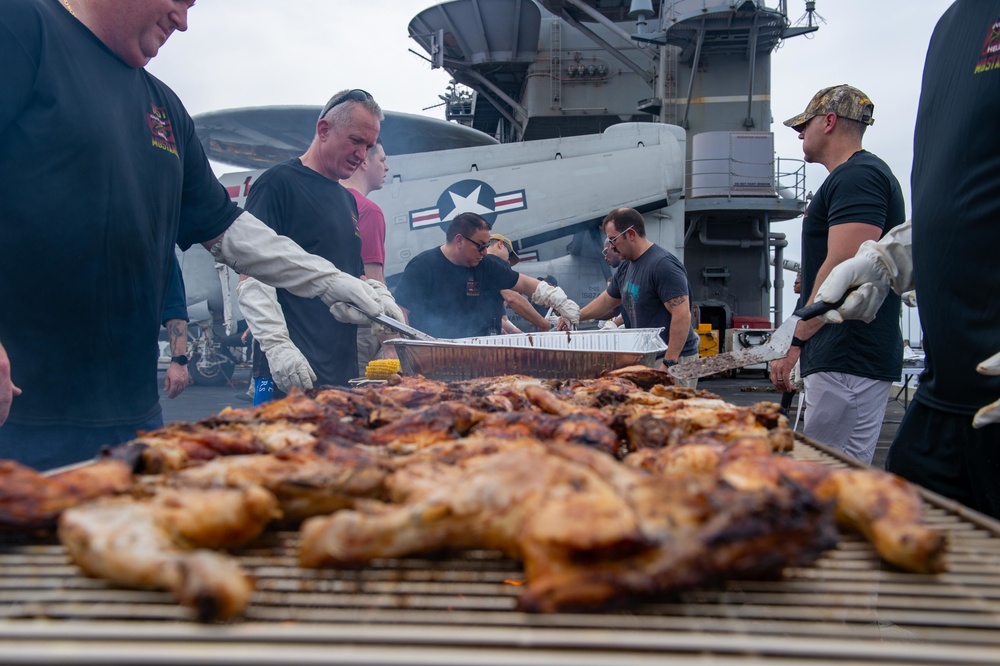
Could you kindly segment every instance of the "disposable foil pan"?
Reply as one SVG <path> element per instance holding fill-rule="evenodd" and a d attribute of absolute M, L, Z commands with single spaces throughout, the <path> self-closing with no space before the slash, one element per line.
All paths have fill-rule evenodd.
<path fill-rule="evenodd" d="M 542 378 L 566 379 L 599 377 L 603 372 L 631 365 L 654 366 L 656 359 L 666 351 L 666 345 L 660 337 L 661 327 L 644 329 L 573 331 L 473 337 L 429 342 L 399 339 L 385 341 L 395 346 L 403 372 L 443 380 L 461 380 L 487 376 L 519 374 Z"/>

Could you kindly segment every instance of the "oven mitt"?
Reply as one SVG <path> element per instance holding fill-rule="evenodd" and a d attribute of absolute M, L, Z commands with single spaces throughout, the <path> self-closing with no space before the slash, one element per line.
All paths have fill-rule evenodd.
<path fill-rule="evenodd" d="M 814 301 L 836 302 L 852 287 L 858 287 L 853 293 L 849 294 L 841 306 L 821 316 L 825 322 L 834 324 L 853 319 L 871 323 L 890 288 L 899 295 L 914 288 L 911 248 L 911 224 L 908 222 L 893 229 L 879 241 L 867 241 L 862 244 L 854 257 L 835 266 L 817 292 Z"/>
<path fill-rule="evenodd" d="M 332 314 L 341 322 L 368 326 L 369 318 L 346 304 L 353 304 L 372 317 L 383 314 L 383 307 L 375 290 L 363 281 L 339 270 L 329 261 L 306 252 L 288 237 L 280 235 L 249 213 L 243 212 L 210 250 L 218 262 L 228 265 L 239 273 L 253 277 L 265 283 L 305 298 L 319 297 L 329 308 Z"/>
<path fill-rule="evenodd" d="M 979 428 L 994 423 L 1000 422 L 1000 399 L 979 409 L 973 420 L 973 428 Z M 978 373 L 985 375 L 992 376 L 1000 375 L 1000 353 L 997 353 L 979 364 L 976 369 Z"/>
<path fill-rule="evenodd" d="M 404 314 L 395 301 L 389 290 L 385 284 L 379 281 L 370 278 L 365 280 L 365 284 L 371 287 L 377 293 L 385 315 L 402 323 L 406 323 L 406 319 Z M 381 325 L 375 322 L 369 322 L 372 327 L 373 332 L 377 335 L 396 335 L 396 332 Z"/>
<path fill-rule="evenodd" d="M 253 278 L 245 278 L 240 281 L 237 287 L 237 298 L 240 309 L 254 338 L 259 342 L 267 360 L 275 386 L 286 394 L 293 385 L 305 390 L 312 388 L 316 376 L 306 358 L 290 339 L 282 310 L 273 287 L 264 284 Z"/>
<path fill-rule="evenodd" d="M 568 321 L 574 328 L 578 326 L 580 321 L 580 307 L 568 297 L 561 288 L 552 286 L 544 281 L 539 280 L 536 288 L 531 297 L 531 301 L 536 304 L 551 308 L 557 312 L 560 316 Z"/>

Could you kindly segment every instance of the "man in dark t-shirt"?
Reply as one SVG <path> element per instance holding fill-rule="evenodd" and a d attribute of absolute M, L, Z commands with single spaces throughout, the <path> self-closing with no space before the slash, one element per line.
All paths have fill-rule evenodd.
<path fill-rule="evenodd" d="M 0 455 L 42 470 L 91 458 L 101 446 L 119 443 L 163 422 L 156 387 L 157 338 L 174 248 L 202 244 L 220 262 L 304 296 L 319 298 L 344 321 L 368 321 L 347 303 L 373 316 L 385 311 L 375 290 L 280 236 L 234 204 L 213 174 L 191 118 L 174 91 L 143 69 L 175 30 L 187 30 L 190 2 L 109 2 L 99 0 L 3 0 L 0 21 L 0 286 Z M 67 322 L 81 322 L 68 336 Z M 73 279 L 66 280 L 64 267 L 72 267 Z"/>
<path fill-rule="evenodd" d="M 856 257 L 836 268 L 816 296 L 835 303 L 850 285 L 860 287 L 830 319 L 866 319 L 888 290 L 903 294 L 916 286 L 925 355 L 925 369 L 919 378 L 919 386 L 890 447 L 885 469 L 1000 520 L 1000 341 L 1000 275 L 993 268 L 1000 239 L 1000 131 L 995 130 L 995 114 L 1000 105 L 1000 68 L 996 67 L 1000 50 L 1000 0 L 958 0 L 943 14 L 932 35 L 926 57 L 914 135 L 912 239 L 907 225 L 876 244 L 866 243 Z"/>
<path fill-rule="evenodd" d="M 668 346 L 661 366 L 664 370 L 678 363 L 698 358 L 699 338 L 692 327 L 690 290 L 685 269 L 677 257 L 651 242 L 646 236 L 644 219 L 638 211 L 630 208 L 619 208 L 610 212 L 603 220 L 603 229 L 607 235 L 610 251 L 618 253 L 622 259 L 606 290 L 584 308 L 580 315 L 582 320 L 596 319 L 605 316 L 620 304 L 626 322 L 631 326 L 642 328 L 663 328 L 662 337 Z M 680 385 L 696 388 L 697 379 L 677 380 Z"/>
<path fill-rule="evenodd" d="M 802 231 L 802 293 L 806 304 L 813 302 L 815 290 L 834 266 L 854 255 L 863 241 L 878 239 L 905 220 L 904 203 L 899 183 L 883 160 L 862 149 L 863 132 L 873 121 L 873 103 L 867 95 L 852 86 L 840 85 L 818 91 L 804 112 L 784 123 L 799 133 L 806 162 L 821 163 L 831 172 L 810 203 L 804 216 Z M 798 360 L 804 381 L 806 407 L 805 434 L 868 464 L 872 461 L 892 382 L 902 375 L 902 339 L 899 327 L 900 299 L 896 295 L 886 301 L 871 323 L 855 322 L 842 326 L 824 326 L 822 320 L 799 321 L 788 356 L 770 364 L 771 381 L 783 392 L 793 390 L 789 372 Z"/>
<path fill-rule="evenodd" d="M 531 277 L 517 273 L 503 262 L 495 260 L 483 261 L 492 242 L 489 222 L 475 213 L 461 213 L 450 222 L 443 245 L 422 252 L 408 263 L 396 288 L 395 297 L 414 328 L 439 338 L 453 338 L 500 334 L 502 310 L 497 307 L 502 289 L 511 289 L 530 298 L 535 303 L 551 307 L 563 317 L 565 326 L 576 326 L 579 322 L 579 307 L 560 289 Z"/>
<path fill-rule="evenodd" d="M 352 96 L 352 90 L 338 91 L 323 110 L 311 145 L 303 155 L 268 169 L 251 187 L 245 208 L 281 235 L 287 236 L 310 252 L 328 260 L 344 272 L 356 277 L 362 276 L 361 239 L 358 228 L 358 209 L 354 196 L 338 181 L 350 177 L 377 141 L 382 115 L 379 105 L 366 92 Z M 274 397 L 281 397 L 291 386 L 310 388 L 314 385 L 346 385 L 357 373 L 357 326 L 334 319 L 322 301 L 298 297 L 280 288 L 276 293 L 278 309 L 270 298 L 270 291 L 255 281 L 245 279 L 239 286 L 239 302 L 249 327 L 262 354 L 255 353 L 254 381 L 268 377 L 268 370 L 275 383 Z"/>

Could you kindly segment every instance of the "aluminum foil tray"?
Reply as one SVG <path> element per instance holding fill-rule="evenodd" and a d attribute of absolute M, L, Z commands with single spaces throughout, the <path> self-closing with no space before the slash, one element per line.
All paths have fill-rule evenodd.
<path fill-rule="evenodd" d="M 430 342 L 399 339 L 385 341 L 395 346 L 403 372 L 441 380 L 462 380 L 488 376 L 519 374 L 542 378 L 565 379 L 599 377 L 603 372 L 631 365 L 654 366 L 656 359 L 666 351 L 666 345 L 660 337 L 661 327 L 613 331 L 595 330 L 472 337 Z"/>

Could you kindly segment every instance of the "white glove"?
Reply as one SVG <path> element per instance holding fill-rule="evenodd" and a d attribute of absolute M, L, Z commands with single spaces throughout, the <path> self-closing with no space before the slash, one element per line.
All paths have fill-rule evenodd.
<path fill-rule="evenodd" d="M 329 261 L 306 252 L 288 237 L 278 235 L 269 227 L 247 212 L 243 212 L 224 233 L 221 239 L 210 249 L 214 258 L 242 274 L 254 277 L 267 284 L 284 289 L 300 297 L 309 298 L 319 297 L 329 307 L 335 318 L 344 323 L 367 325 L 369 320 L 365 315 L 347 306 L 350 302 L 373 317 L 383 313 L 377 293 L 363 281 L 339 270 Z"/>
<path fill-rule="evenodd" d="M 391 293 L 384 283 L 378 281 L 373 279 L 367 279 L 366 284 L 371 287 L 376 293 L 386 315 L 391 318 L 402 323 L 406 323 L 405 316 L 394 299 Z M 370 322 L 372 327 L 373 332 L 377 335 L 384 335 L 395 334 L 395 331 L 382 326 L 374 322 Z"/>
<path fill-rule="evenodd" d="M 804 382 L 801 376 L 800 361 L 796 361 L 790 372 L 790 382 L 794 390 L 800 392 L 804 391 Z"/>
<path fill-rule="evenodd" d="M 554 287 L 543 281 L 538 281 L 538 285 L 530 299 L 536 304 L 552 308 L 575 327 L 579 325 L 580 317 L 580 308 L 575 302 L 568 298 L 562 288 Z"/>
<path fill-rule="evenodd" d="M 312 388 L 316 375 L 305 357 L 290 339 L 281 307 L 278 301 L 275 289 L 253 278 L 247 278 L 240 281 L 237 287 L 237 299 L 242 313 L 254 338 L 259 342 L 268 362 L 274 382 L 281 391 L 286 392 L 293 386 L 305 389 Z"/>
<path fill-rule="evenodd" d="M 613 320 L 606 320 L 600 322 L 599 329 L 602 330 L 618 330 L 618 327 Z"/>
<path fill-rule="evenodd" d="M 981 408 L 974 417 L 973 422 L 973 428 L 979 428 L 993 423 L 1000 422 L 1000 399 L 990 404 Z M 1000 353 L 997 353 L 979 364 L 976 369 L 978 373 L 985 375 L 992 376 L 1000 375 Z"/>
<path fill-rule="evenodd" d="M 848 296 L 840 307 L 821 316 L 826 323 L 840 323 L 849 319 L 859 319 L 867 323 L 872 321 L 890 289 L 900 294 L 914 289 L 912 256 L 911 251 L 911 223 L 908 222 L 893 229 L 879 241 L 867 241 L 862 243 L 854 258 L 849 259 L 835 266 L 816 293 L 815 301 L 836 302 L 853 286 L 859 287 Z"/>

